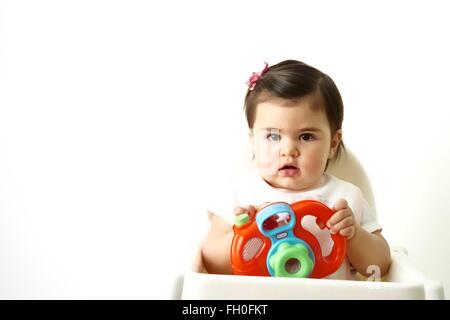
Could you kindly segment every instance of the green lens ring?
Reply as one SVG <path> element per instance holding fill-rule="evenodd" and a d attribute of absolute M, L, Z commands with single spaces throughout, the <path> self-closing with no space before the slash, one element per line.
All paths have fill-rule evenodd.
<path fill-rule="evenodd" d="M 276 253 L 270 258 L 269 263 L 273 270 L 276 277 L 286 277 L 305 278 L 309 276 L 313 269 L 314 265 L 313 260 L 309 257 L 307 248 L 304 244 L 298 243 L 296 244 L 282 243 L 278 248 Z M 286 270 L 286 264 L 290 259 L 295 259 L 299 261 L 300 267 L 298 271 L 293 273 Z"/>

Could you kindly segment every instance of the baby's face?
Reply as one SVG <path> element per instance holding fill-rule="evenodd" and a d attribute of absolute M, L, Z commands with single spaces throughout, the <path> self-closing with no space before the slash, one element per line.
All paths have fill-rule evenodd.
<path fill-rule="evenodd" d="M 305 191 L 314 187 L 321 183 L 327 160 L 334 155 L 341 137 L 340 129 L 332 138 L 329 124 L 325 113 L 317 104 L 321 100 L 310 94 L 298 101 L 292 102 L 277 98 L 258 104 L 253 128 L 251 134 L 255 155 L 256 164 L 263 179 L 273 187 L 287 189 L 293 191 Z"/>

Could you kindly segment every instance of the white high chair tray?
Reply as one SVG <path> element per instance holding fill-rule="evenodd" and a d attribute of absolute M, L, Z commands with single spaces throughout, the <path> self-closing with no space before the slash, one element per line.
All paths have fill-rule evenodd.
<path fill-rule="evenodd" d="M 284 278 L 278 277 L 263 277 L 207 274 L 203 266 L 200 251 L 196 256 L 192 268 L 184 274 L 183 285 L 181 292 L 181 299 L 194 300 L 208 300 L 217 299 L 221 300 L 234 299 L 240 300 L 251 299 L 264 299 L 268 300 L 279 299 L 381 299 L 444 299 L 443 285 L 427 278 L 414 267 L 409 260 L 404 249 L 394 248 L 391 253 L 392 257 L 392 262 L 389 272 L 381 281 L 349 280 L 307 279 Z"/>

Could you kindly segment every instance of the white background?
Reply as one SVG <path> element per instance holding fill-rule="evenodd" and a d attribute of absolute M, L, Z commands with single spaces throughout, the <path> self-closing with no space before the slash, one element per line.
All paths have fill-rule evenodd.
<path fill-rule="evenodd" d="M 329 74 L 339 87 L 345 103 L 344 140 L 364 165 L 373 183 L 379 218 L 390 245 L 404 245 L 409 251 L 410 259 L 428 276 L 443 283 L 450 293 L 449 263 L 450 153 L 449 37 L 450 23 L 445 1 L 327 1 L 244 1 L 238 2 L 184 1 L 1 1 L 0 200 L 0 298 L 171 298 L 174 279 L 189 254 L 182 248 L 203 233 L 198 222 L 204 214 L 204 201 L 211 192 L 210 181 L 225 175 L 246 145 L 246 130 L 242 112 L 245 83 L 252 71 L 260 71 L 264 61 L 273 64 L 285 59 L 299 59 Z"/>

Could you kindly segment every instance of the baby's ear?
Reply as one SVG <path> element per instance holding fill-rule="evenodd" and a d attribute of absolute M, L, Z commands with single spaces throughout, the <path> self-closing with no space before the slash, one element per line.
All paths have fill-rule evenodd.
<path fill-rule="evenodd" d="M 342 139 L 342 130 L 340 129 L 338 130 L 337 130 L 333 137 L 332 137 L 330 145 L 329 159 L 333 158 L 333 157 L 337 150 L 339 146 Z"/>

